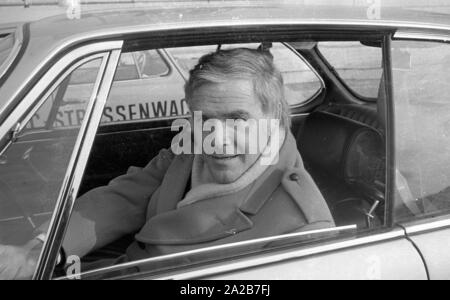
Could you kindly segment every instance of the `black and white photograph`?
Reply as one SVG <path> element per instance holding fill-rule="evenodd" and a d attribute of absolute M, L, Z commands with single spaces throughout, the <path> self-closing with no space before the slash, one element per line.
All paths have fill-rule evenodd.
<path fill-rule="evenodd" d="M 242 296 L 274 297 L 281 294 L 281 281 L 295 289 L 292 280 L 450 280 L 450 0 L 0 0 L 0 280 L 165 280 L 172 296 L 203 298 Z"/>

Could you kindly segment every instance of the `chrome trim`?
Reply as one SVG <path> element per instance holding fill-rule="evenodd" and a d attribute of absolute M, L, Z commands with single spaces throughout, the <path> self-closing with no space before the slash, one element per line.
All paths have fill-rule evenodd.
<path fill-rule="evenodd" d="M 77 60 L 87 55 L 93 55 L 91 54 L 106 52 L 117 49 L 121 49 L 122 43 L 121 41 L 115 41 L 109 42 L 98 43 L 81 47 L 73 51 L 55 63 L 49 71 L 44 74 L 39 81 L 17 106 L 0 127 L 0 139 L 6 136 L 15 125 L 22 117 L 24 113 L 30 109 L 30 107 L 34 107 L 35 103 L 40 99 L 40 95 L 44 92 L 47 87 L 49 82 L 53 82 L 64 70 Z"/>
<path fill-rule="evenodd" d="M 350 225 L 341 227 L 321 229 L 322 230 L 315 230 L 275 236 L 244 241 L 233 243 L 225 244 L 203 248 L 182 252 L 166 255 L 130 262 L 119 265 L 86 272 L 78 274 L 82 276 L 94 276 L 102 273 L 120 270 L 137 266 L 143 264 L 162 261 L 179 258 L 184 256 L 200 254 L 221 250 L 249 245 L 262 244 L 298 237 L 306 236 L 314 234 L 327 233 L 343 231 L 357 230 L 357 225 Z"/>
<path fill-rule="evenodd" d="M 315 100 L 316 100 L 319 95 L 326 89 L 325 81 L 324 80 L 319 74 L 315 68 L 313 68 L 311 64 L 293 47 L 288 43 L 280 43 L 290 50 L 302 60 L 307 66 L 316 76 L 319 80 L 321 87 L 317 92 L 310 97 L 310 98 L 303 102 L 295 105 L 290 105 L 290 108 L 293 109 L 300 108 L 305 106 L 311 103 Z"/>
<path fill-rule="evenodd" d="M 0 65 L 0 78 L 2 78 L 9 69 L 10 67 L 13 63 L 21 49 L 23 44 L 23 28 L 24 27 L 20 26 L 12 33 L 14 36 L 14 44 L 12 49 L 6 60 Z"/>
<path fill-rule="evenodd" d="M 370 244 L 405 237 L 405 231 L 399 227 L 391 231 L 375 235 L 348 240 L 333 242 L 326 244 L 299 250 L 287 250 L 277 254 L 264 254 L 257 257 L 251 258 L 238 263 L 227 263 L 226 265 L 217 267 L 215 266 L 199 270 L 175 272 L 168 270 L 165 275 L 158 276 L 154 279 L 187 279 L 215 274 L 221 272 L 230 271 L 277 262 L 318 254 L 321 254 L 342 249 Z M 81 273 L 81 279 L 84 276 L 93 276 L 103 274 L 107 272 L 116 271 L 136 266 L 147 263 L 155 262 L 182 257 L 187 255 L 198 254 L 215 250 L 219 250 L 248 244 L 252 244 L 253 241 L 242 242 L 222 245 L 201 249 L 178 253 L 147 259 L 137 261 L 124 264 Z M 351 230 L 356 228 L 353 226 L 346 226 L 348 227 L 334 228 L 334 231 Z M 278 240 L 284 239 L 284 236 L 277 236 Z M 175 273 L 171 275 L 167 275 L 167 273 Z"/>
<path fill-rule="evenodd" d="M 300 26 L 351 26 L 381 28 L 388 28 L 394 30 L 399 28 L 444 31 L 450 31 L 450 26 L 442 25 L 436 25 L 425 23 L 399 22 L 397 21 L 377 21 L 369 20 L 359 21 L 337 20 L 332 21 L 320 20 L 309 21 L 270 19 L 271 20 L 247 21 L 238 20 L 234 21 L 218 21 L 212 24 L 210 22 L 202 23 L 168 24 L 144 24 L 124 29 L 106 29 L 100 30 L 87 34 L 80 34 L 70 37 L 50 52 L 47 56 L 30 74 L 24 81 L 14 94 L 7 100 L 0 113 L 3 114 L 5 109 L 10 105 L 27 84 L 38 72 L 44 65 L 48 63 L 59 53 L 66 48 L 72 45 L 86 41 L 102 38 L 109 38 L 131 34 L 149 34 L 167 30 L 188 29 L 202 29 L 216 27 L 218 28 L 223 27 L 268 26 L 281 26 L 285 25 Z"/>
<path fill-rule="evenodd" d="M 290 116 L 291 118 L 296 117 L 306 117 L 310 115 L 310 113 L 300 113 L 296 114 L 290 114 Z"/>
<path fill-rule="evenodd" d="M 437 218 L 437 220 L 431 221 L 428 219 L 412 222 L 400 224 L 405 230 L 407 235 L 415 235 L 438 230 L 446 229 L 450 228 L 450 216 L 444 216 L 446 217 Z"/>
<path fill-rule="evenodd" d="M 403 31 L 397 31 L 393 38 L 395 40 L 424 40 L 429 41 L 427 40 L 442 42 L 450 42 L 450 32 L 449 35 L 443 34 L 428 34 L 423 32 L 419 32 L 409 31 L 401 30 Z"/>
<path fill-rule="evenodd" d="M 405 237 L 405 232 L 401 229 L 394 229 L 393 231 L 372 236 L 364 237 L 346 241 L 337 242 L 299 250 L 289 251 L 277 254 L 262 255 L 262 256 L 249 259 L 244 259 L 241 261 L 233 262 L 218 266 L 213 266 L 201 269 L 183 272 L 176 274 L 158 277 L 157 279 L 174 280 L 182 280 L 198 278 L 202 278 L 227 272 L 237 271 L 243 269 L 281 262 L 294 259 L 299 259 L 315 255 L 328 253 L 334 251 L 361 246 L 398 239 Z"/>

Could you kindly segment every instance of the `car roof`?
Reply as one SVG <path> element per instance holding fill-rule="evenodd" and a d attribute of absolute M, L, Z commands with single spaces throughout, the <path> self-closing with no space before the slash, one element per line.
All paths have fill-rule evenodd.
<path fill-rule="evenodd" d="M 450 14 L 405 8 L 381 6 L 378 14 L 371 15 L 371 8 L 367 6 L 319 5 L 305 4 L 298 4 L 280 1 L 280 4 L 270 2 L 244 5 L 233 5 L 227 1 L 223 6 L 213 5 L 202 5 L 162 8 L 124 8 L 109 10 L 81 12 L 79 19 L 61 15 L 47 18 L 32 22 L 32 28 L 35 36 L 42 35 L 48 35 L 63 36 L 69 34 L 81 34 L 99 30 L 112 30 L 126 27 L 145 26 L 185 26 L 195 24 L 219 24 L 225 22 L 246 22 L 255 23 L 279 20 L 284 22 L 295 21 L 362 21 L 390 22 L 450 27 Z"/>
<path fill-rule="evenodd" d="M 82 41 L 90 38 L 119 35 L 138 31 L 142 32 L 162 29 L 197 28 L 219 26 L 274 24 L 362 24 L 391 24 L 392 26 L 421 28 L 426 27 L 438 29 L 450 29 L 450 19 L 448 15 L 408 9 L 380 7 L 380 14 L 371 15 L 369 6 L 360 6 L 300 5 L 287 1 L 278 4 L 258 1 L 254 4 L 238 5 L 231 5 L 228 1 L 221 5 L 186 5 L 182 7 L 172 6 L 168 8 L 135 7 L 127 9 L 123 8 L 106 11 L 99 11 L 81 12 L 80 18 L 73 18 L 64 14 L 39 20 L 27 24 L 29 34 L 23 38 L 28 40 L 22 44 L 27 44 L 24 54 L 9 78 L 0 88 L 0 112 L 5 112 L 5 106 L 10 105 L 14 94 L 27 74 L 31 74 L 34 69 L 53 51 L 74 41 Z"/>

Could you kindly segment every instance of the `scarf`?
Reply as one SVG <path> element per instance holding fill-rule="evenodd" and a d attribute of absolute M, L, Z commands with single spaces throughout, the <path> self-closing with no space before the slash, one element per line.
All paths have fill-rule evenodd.
<path fill-rule="evenodd" d="M 223 184 L 213 182 L 209 169 L 201 154 L 194 157 L 191 175 L 191 190 L 186 195 L 184 199 L 177 204 L 177 208 L 192 204 L 198 201 L 219 197 L 238 192 L 249 186 L 251 184 L 263 174 L 270 166 L 270 164 L 262 164 L 263 155 L 260 155 L 256 161 L 251 165 L 249 169 L 245 172 L 235 181 L 231 183 Z M 270 138 L 263 152 L 276 150 L 278 153 L 284 143 L 286 136 L 286 132 L 283 128 L 279 128 L 280 132 L 279 138 L 278 149 L 267 149 L 271 147 Z M 278 159 L 276 155 L 273 160 Z"/>

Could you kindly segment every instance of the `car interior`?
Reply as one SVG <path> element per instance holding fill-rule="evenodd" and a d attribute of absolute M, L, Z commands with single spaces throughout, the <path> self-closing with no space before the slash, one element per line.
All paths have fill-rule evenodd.
<path fill-rule="evenodd" d="M 380 77 L 379 96 L 373 99 L 362 99 L 353 93 L 342 81 L 333 68 L 321 54 L 317 45 L 319 40 L 336 40 L 336 37 L 322 36 L 316 41 L 309 36 L 307 42 L 290 41 L 290 46 L 298 52 L 322 78 L 325 86 L 321 93 L 316 95 L 304 105 L 292 107 L 292 132 L 295 137 L 306 168 L 313 178 L 329 206 L 337 226 L 357 225 L 358 230 L 379 228 L 385 224 L 386 145 L 385 141 L 384 118 L 385 87 L 384 79 Z M 164 148 L 170 148 L 172 138 L 178 133 L 170 131 L 172 119 L 143 120 L 145 121 L 103 125 L 99 127 L 84 175 L 78 197 L 94 188 L 105 185 L 113 179 L 126 173 L 130 166 L 143 167 Z M 82 260 L 89 262 L 104 258 L 116 257 L 123 253 L 134 237 L 130 235 L 114 243 L 90 254 Z M 383 51 L 382 35 L 366 37 L 348 35 L 337 39 L 355 41 Z M 156 46 L 132 41 L 124 48 L 124 52 L 152 49 Z M 260 42 L 266 49 L 270 43 L 252 38 L 251 42 Z M 247 42 L 250 40 L 234 40 L 229 37 L 229 44 Z M 56 151 L 52 146 L 44 145 L 46 151 Z M 28 136 L 28 141 L 34 140 L 33 136 Z M 27 211 L 19 208 L 17 213 Z M 21 225 L 14 221 L 13 227 Z M 204 43 L 210 45 L 214 40 Z M 55 135 L 65 134 L 58 131 Z M 33 160 L 32 154 L 29 160 Z"/>

